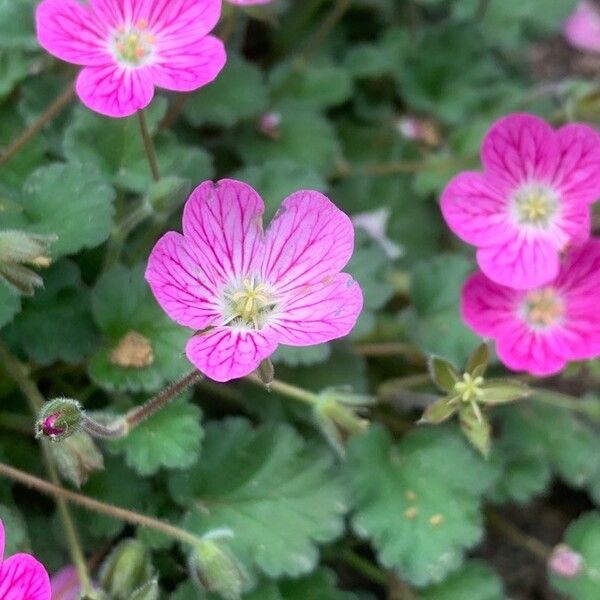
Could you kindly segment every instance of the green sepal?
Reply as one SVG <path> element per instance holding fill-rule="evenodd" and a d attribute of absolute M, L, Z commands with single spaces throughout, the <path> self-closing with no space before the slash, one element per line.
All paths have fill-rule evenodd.
<path fill-rule="evenodd" d="M 459 376 L 453 365 L 447 360 L 441 357 L 432 354 L 428 362 L 429 373 L 434 384 L 442 391 L 448 393 L 453 393 L 455 384 L 459 381 Z"/>
<path fill-rule="evenodd" d="M 512 402 L 519 399 L 525 398 L 531 395 L 532 391 L 526 384 L 514 379 L 489 379 L 482 384 L 481 388 L 484 393 L 479 402 L 492 405 Z"/>
<path fill-rule="evenodd" d="M 421 424 L 431 424 L 435 425 L 443 423 L 454 415 L 458 409 L 459 404 L 456 398 L 444 397 L 431 404 L 427 407 L 418 423 Z"/>
<path fill-rule="evenodd" d="M 473 352 L 468 359 L 465 370 L 474 377 L 483 376 L 489 363 L 490 353 L 488 342 L 482 342 Z"/>
<path fill-rule="evenodd" d="M 486 459 L 491 449 L 491 430 L 489 422 L 485 416 L 480 413 L 475 403 L 471 403 L 462 405 L 459 412 L 459 420 L 461 429 L 469 441 Z"/>

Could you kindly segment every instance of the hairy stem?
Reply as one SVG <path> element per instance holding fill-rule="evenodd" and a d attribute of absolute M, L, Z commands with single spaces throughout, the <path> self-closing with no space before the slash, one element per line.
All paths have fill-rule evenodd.
<path fill-rule="evenodd" d="M 26 129 L 6 147 L 0 156 L 0 166 L 6 164 L 38 133 L 66 107 L 74 97 L 74 89 L 72 81 L 49 107 Z"/>
<path fill-rule="evenodd" d="M 57 496 L 55 499 L 59 515 L 62 521 L 72 561 L 76 568 L 84 596 L 92 591 L 91 579 L 77 530 L 68 506 L 64 498 Z M 35 418 L 45 401 L 37 386 L 29 377 L 25 369 L 17 359 L 13 357 L 4 345 L 0 341 L 0 357 L 8 373 L 14 380 L 30 404 L 31 410 Z M 58 486 L 60 482 L 54 461 L 46 440 L 42 440 L 40 444 L 46 469 L 53 485 Z"/>
<path fill-rule="evenodd" d="M 159 519 L 152 518 L 120 507 L 101 502 L 87 496 L 68 490 L 5 464 L 0 462 L 0 475 L 33 489 L 62 501 L 68 501 L 91 511 L 104 514 L 136 526 L 140 526 L 160 532 L 172 538 L 194 546 L 201 541 L 199 537 Z"/>
<path fill-rule="evenodd" d="M 140 130 L 145 151 L 153 178 L 156 183 L 160 180 L 160 175 L 156 153 L 153 141 L 148 128 L 144 110 L 143 109 L 137 112 L 140 128 Z"/>
<path fill-rule="evenodd" d="M 316 406 L 319 402 L 319 397 L 314 393 L 294 385 L 286 383 L 276 379 L 268 384 L 268 389 L 276 391 L 282 394 L 311 406 Z M 247 380 L 262 387 L 266 386 L 257 375 L 248 375 Z"/>

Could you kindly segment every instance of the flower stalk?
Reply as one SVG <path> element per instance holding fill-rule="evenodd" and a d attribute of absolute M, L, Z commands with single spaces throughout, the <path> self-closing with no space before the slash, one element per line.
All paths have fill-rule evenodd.
<path fill-rule="evenodd" d="M 145 151 L 153 178 L 155 182 L 160 181 L 160 174 L 156 152 L 156 151 L 148 126 L 144 110 L 139 110 L 137 114 L 140 128 L 141 135 Z"/>

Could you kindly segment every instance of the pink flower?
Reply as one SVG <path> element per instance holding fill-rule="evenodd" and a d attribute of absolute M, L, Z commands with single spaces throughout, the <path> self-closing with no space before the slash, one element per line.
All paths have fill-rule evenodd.
<path fill-rule="evenodd" d="M 43 565 L 30 555 L 21 553 L 3 560 L 5 544 L 5 538 L 4 525 L 0 519 L 0 599 L 5 600 L 51 600 L 51 589 L 48 575 Z"/>
<path fill-rule="evenodd" d="M 274 0 L 228 0 L 230 4 L 242 6 L 263 5 L 271 2 Z"/>
<path fill-rule="evenodd" d="M 111 117 L 126 117 L 147 106 L 152 100 L 155 86 L 175 91 L 189 92 L 209 83 L 218 75 L 226 60 L 224 46 L 220 40 L 208 34 L 220 19 L 221 0 L 91 0 L 84 4 L 76 0 L 42 0 L 36 12 L 38 42 L 50 53 L 61 59 L 84 67 L 77 79 L 76 90 L 83 103 L 92 110 Z"/>
<path fill-rule="evenodd" d="M 81 591 L 81 585 L 78 576 L 77 570 L 72 566 L 68 566 L 62 569 L 51 578 L 52 600 L 79 600 Z"/>
<path fill-rule="evenodd" d="M 482 271 L 496 283 L 524 290 L 546 284 L 558 275 L 560 264 L 560 254 L 569 244 L 583 242 L 590 236 L 590 204 L 600 196 L 600 135 L 588 126 L 577 124 L 567 125 L 555 131 L 540 118 L 522 113 L 505 117 L 494 124 L 484 139 L 482 147 L 483 172 L 463 172 L 450 181 L 442 195 L 441 206 L 445 220 L 454 233 L 466 242 L 477 247 L 477 261 Z"/>
<path fill-rule="evenodd" d="M 600 240 L 594 239 L 581 246 L 572 249 L 567 256 L 556 279 L 550 283 L 528 291 L 512 289 L 493 282 L 481 273 L 474 274 L 467 281 L 462 292 L 462 315 L 467 324 L 479 335 L 496 339 L 498 356 L 506 366 L 515 371 L 526 371 L 539 377 L 559 372 L 568 361 L 590 359 L 600 354 L 600 312 L 597 308 L 600 285 Z"/>
<path fill-rule="evenodd" d="M 576 8 L 564 25 L 564 32 L 565 36 L 571 45 L 581 50 L 595 52 L 600 52 L 600 11 L 593 2 L 587 0 L 583 0 L 578 3 Z"/>
<path fill-rule="evenodd" d="M 580 573 L 583 566 L 583 557 L 568 546 L 564 544 L 558 544 L 553 550 L 548 562 L 548 566 L 551 571 L 563 577 L 570 578 L 576 577 Z"/>
<path fill-rule="evenodd" d="M 354 234 L 350 219 L 323 195 L 315 191 L 298 191 L 287 198 L 265 233 L 262 227 L 263 201 L 254 189 L 240 181 L 222 180 L 216 184 L 207 180 L 195 190 L 186 204 L 183 217 L 183 235 L 170 231 L 158 241 L 149 259 L 146 277 L 160 305 L 173 320 L 198 332 L 187 343 L 186 353 L 191 362 L 204 374 L 217 381 L 226 381 L 249 374 L 281 344 L 305 346 L 321 343 L 347 335 L 355 324 L 362 307 L 362 291 L 350 275 L 340 272 L 353 254 Z"/>

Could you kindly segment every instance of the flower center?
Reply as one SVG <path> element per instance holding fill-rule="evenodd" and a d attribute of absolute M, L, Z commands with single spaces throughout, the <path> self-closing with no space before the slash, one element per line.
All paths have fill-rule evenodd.
<path fill-rule="evenodd" d="M 148 30 L 148 22 L 144 19 L 140 19 L 134 25 L 127 27 L 123 25 L 119 26 L 114 33 L 112 45 L 114 54 L 119 62 L 131 67 L 137 67 L 141 66 L 147 62 L 154 52 L 155 38 Z"/>
<path fill-rule="evenodd" d="M 553 288 L 548 287 L 529 292 L 525 298 L 525 317 L 528 323 L 537 328 L 546 328 L 557 324 L 563 316 L 565 311 L 564 302 Z"/>
<path fill-rule="evenodd" d="M 455 383 L 454 388 L 455 392 L 459 395 L 462 401 L 467 402 L 472 402 L 483 396 L 483 390 L 480 388 L 484 381 L 483 377 L 479 376 L 474 378 L 468 373 L 463 373 L 463 380 Z"/>
<path fill-rule="evenodd" d="M 530 184 L 525 186 L 515 194 L 514 203 L 514 210 L 517 221 L 521 224 L 542 227 L 547 227 L 551 219 L 556 213 L 558 206 L 558 199 L 554 191 L 545 186 L 537 184 Z"/>
<path fill-rule="evenodd" d="M 240 325 L 256 329 L 261 329 L 264 325 L 266 320 L 266 316 L 271 312 L 275 304 L 274 300 L 267 284 L 257 281 L 254 277 L 243 279 L 242 284 L 225 292 L 226 308 L 226 325 Z"/>

